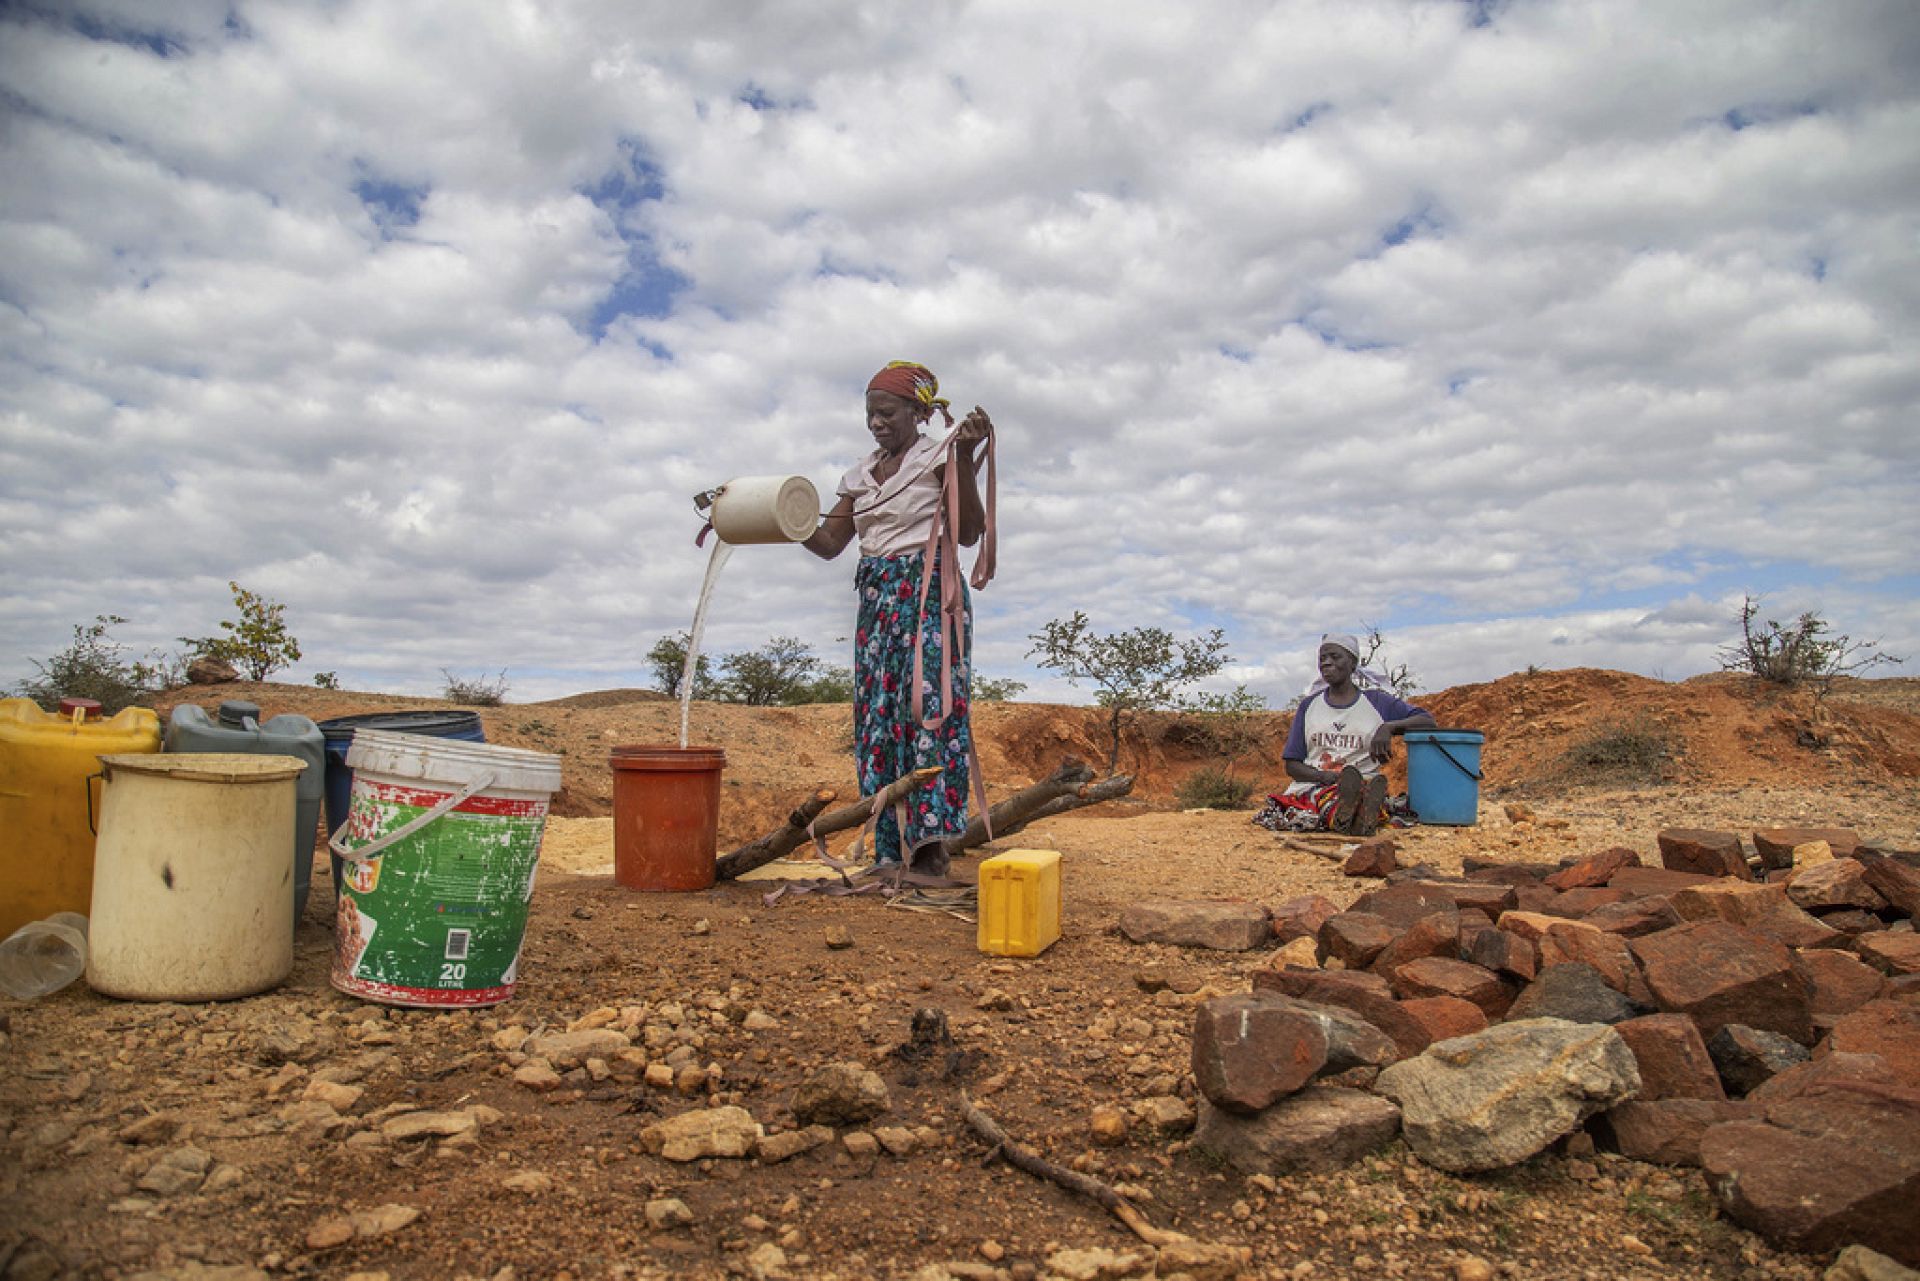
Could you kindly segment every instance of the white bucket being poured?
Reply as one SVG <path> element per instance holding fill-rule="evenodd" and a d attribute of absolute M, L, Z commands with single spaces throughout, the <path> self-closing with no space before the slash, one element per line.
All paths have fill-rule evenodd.
<path fill-rule="evenodd" d="M 708 516 L 715 533 L 723 542 L 736 545 L 801 542 L 817 529 L 821 513 L 817 491 L 810 481 L 801 476 L 754 476 L 732 479 L 715 490 Z"/>

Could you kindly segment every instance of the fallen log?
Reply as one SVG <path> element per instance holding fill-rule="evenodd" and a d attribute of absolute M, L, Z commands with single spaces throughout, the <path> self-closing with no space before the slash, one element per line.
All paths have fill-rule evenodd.
<path fill-rule="evenodd" d="M 1086 788 L 1094 777 L 1092 768 L 1074 757 L 1066 757 L 1052 774 L 993 806 L 989 810 L 994 838 L 1014 833 L 1032 822 L 1048 806 L 1073 797 Z M 963 830 L 944 841 L 944 853 L 951 856 L 987 842 L 987 824 L 977 814 Z"/>
<path fill-rule="evenodd" d="M 808 821 L 794 821 L 821 793 L 817 793 L 792 813 L 780 828 L 725 855 L 716 862 L 716 879 L 730 879 L 786 856 L 809 839 Z M 811 818 L 812 832 L 822 837 L 864 824 L 872 813 L 876 799 L 868 797 L 827 813 Z M 879 792 L 879 803 L 884 809 L 938 775 L 939 767 L 928 767 L 897 779 Z M 821 807 L 833 800 L 833 793 L 826 792 Z"/>
<path fill-rule="evenodd" d="M 997 817 L 995 821 L 995 836 L 1008 835 L 1036 821 L 1080 808 L 1118 798 L 1130 793 L 1134 781 L 1131 775 L 1116 775 L 1096 783 L 1089 784 L 1068 795 L 1058 797 L 1037 809 L 1016 826 L 1003 831 Z"/>
<path fill-rule="evenodd" d="M 837 793 L 829 789 L 820 789 L 789 814 L 784 826 L 721 857 L 716 864 L 716 879 L 727 880 L 781 858 L 807 839 L 806 833 L 808 825 L 815 822 L 822 810 L 836 798 Z"/>

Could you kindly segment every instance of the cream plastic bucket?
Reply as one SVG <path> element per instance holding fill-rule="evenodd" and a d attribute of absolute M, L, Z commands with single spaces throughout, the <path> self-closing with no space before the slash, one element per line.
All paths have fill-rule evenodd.
<path fill-rule="evenodd" d="M 708 518 L 721 541 L 737 545 L 804 541 L 818 527 L 821 515 L 818 494 L 811 482 L 800 476 L 757 476 L 732 479 L 717 490 Z"/>
<path fill-rule="evenodd" d="M 295 821 L 298 777 L 307 763 L 290 756 L 217 753 L 103 755 L 104 780 L 91 902 L 87 983 L 98 992 L 123 999 L 179 1001 L 220 1000 L 252 995 L 284 982 L 293 965 L 293 879 L 285 838 Z"/>

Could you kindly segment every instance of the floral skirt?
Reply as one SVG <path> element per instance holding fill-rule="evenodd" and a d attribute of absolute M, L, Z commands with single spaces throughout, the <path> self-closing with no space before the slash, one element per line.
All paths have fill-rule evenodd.
<path fill-rule="evenodd" d="M 952 705 L 934 729 L 923 728 L 920 721 L 939 708 L 942 641 L 938 606 L 941 568 L 936 561 L 928 591 L 926 617 L 919 617 L 922 552 L 895 557 L 862 557 L 857 572 L 858 620 L 855 638 L 854 711 L 857 772 L 862 795 L 869 795 L 914 770 L 936 765 L 943 773 L 906 797 L 909 848 L 928 837 L 959 832 L 966 827 L 970 748 L 970 669 L 967 652 L 953 656 Z M 900 860 L 902 836 L 892 807 L 880 817 L 875 832 L 876 858 L 883 863 Z M 971 603 L 963 580 L 965 650 L 971 649 Z M 911 671 L 916 630 L 922 632 L 922 670 L 917 680 Z M 917 688 L 920 698 L 912 700 L 908 692 Z"/>

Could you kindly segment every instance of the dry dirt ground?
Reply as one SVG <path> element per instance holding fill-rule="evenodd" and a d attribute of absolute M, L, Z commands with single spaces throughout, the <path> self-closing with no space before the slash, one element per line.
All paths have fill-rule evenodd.
<path fill-rule="evenodd" d="M 1607 1278 L 1817 1276 L 1827 1260 L 1778 1252 L 1715 1214 L 1698 1173 L 1558 1150 L 1501 1173 L 1461 1178 L 1420 1167 L 1398 1143 L 1340 1174 L 1250 1180 L 1215 1167 L 1139 1116 L 1119 1147 L 1095 1144 L 1091 1111 L 1193 1093 L 1186 1062 L 1193 1004 L 1238 989 L 1267 957 L 1130 945 L 1111 928 L 1123 903 L 1150 897 L 1234 897 L 1269 903 L 1316 891 L 1344 904 L 1365 887 L 1232 812 L 1181 812 L 1172 789 L 1206 759 L 1186 723 L 1153 716 L 1129 731 L 1120 762 L 1138 778 L 1131 799 L 1041 823 L 1002 844 L 1062 851 L 1066 902 L 1061 942 L 1033 961 L 981 956 L 967 922 L 861 898 L 764 901 L 765 881 L 676 895 L 630 893 L 611 882 L 609 747 L 670 740 L 678 709 L 636 690 L 484 710 L 489 741 L 561 753 L 567 782 L 549 827 L 516 996 L 494 1009 L 449 1013 L 385 1009 L 329 988 L 331 886 L 321 859 L 288 984 L 247 1001 L 193 1005 L 121 1004 L 75 986 L 33 1004 L 0 1003 L 0 1273 L 9 1276 L 205 1275 L 218 1265 L 323 1277 L 906 1276 L 929 1263 L 1028 1278 L 1069 1247 L 1153 1256 L 1105 1211 L 995 1161 L 958 1118 L 962 1086 L 1020 1142 L 1128 1190 L 1156 1225 L 1251 1251 L 1250 1277 L 1470 1276 Z M 1445 723 L 1486 732 L 1480 824 L 1401 832 L 1402 858 L 1453 871 L 1468 857 L 1550 861 L 1621 843 L 1651 855 L 1661 826 L 1840 825 L 1909 849 L 1920 843 L 1920 680 L 1844 684 L 1820 705 L 1727 675 L 1670 684 L 1599 670 L 1519 674 L 1421 699 Z M 708 1102 L 736 1102 L 771 1130 L 788 1124 L 791 1087 L 812 1067 L 849 1058 L 876 1068 L 891 1086 L 891 1109 L 871 1125 L 912 1131 L 898 1153 L 840 1140 L 778 1164 L 724 1159 L 677 1165 L 647 1153 L 639 1135 L 653 1121 Z M 851 790 L 846 707 L 766 709 L 695 705 L 694 739 L 726 749 L 721 848 L 759 836 L 816 786 Z M 516 1028 L 551 1031 L 608 1018 L 632 1024 L 647 1058 L 707 1069 L 691 1095 L 648 1085 L 634 1062 L 535 1091 L 514 1080 Z M 1099 715 L 1079 708 L 983 704 L 975 721 L 993 797 L 1049 772 L 1064 754 L 1103 758 Z M 182 690 L 159 704 L 248 696 L 272 712 L 326 716 L 445 704 L 275 685 Z M 1677 749 L 1658 779 L 1606 780 L 1565 753 L 1623 725 Z M 919 1006 L 945 1010 L 966 1058 L 958 1085 L 890 1056 Z M 482 1122 L 469 1136 L 392 1139 L 384 1123 L 417 1109 L 465 1111 Z M 1268 745 L 1238 769 L 1275 782 L 1284 717 L 1272 717 Z M 648 1204 L 679 1200 L 691 1221 L 656 1225 Z M 1508 800 L 1524 800 L 1538 819 L 1509 822 Z M 334 1119 L 308 1096 L 338 1100 Z"/>

